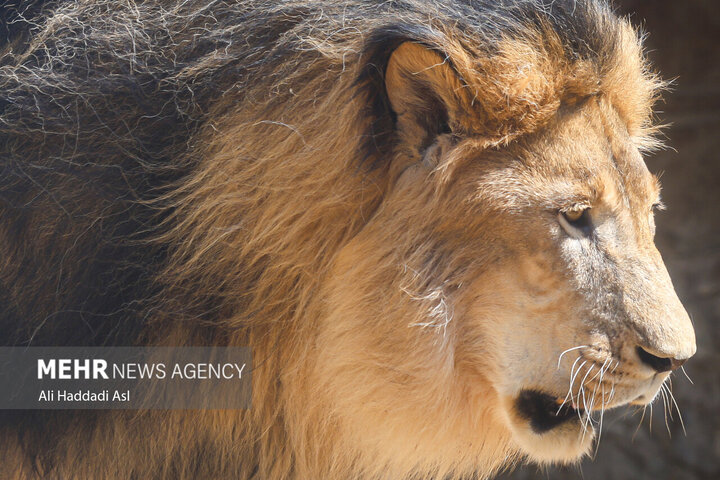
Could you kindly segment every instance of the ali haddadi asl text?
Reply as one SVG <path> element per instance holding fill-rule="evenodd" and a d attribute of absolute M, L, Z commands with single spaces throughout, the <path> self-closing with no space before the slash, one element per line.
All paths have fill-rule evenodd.
<path fill-rule="evenodd" d="M 41 390 L 38 399 L 39 402 L 107 402 L 111 401 L 116 402 L 128 402 L 130 399 L 130 390 L 121 391 L 115 390 L 111 396 L 108 390 L 103 390 L 99 392 L 95 392 L 88 390 L 69 391 L 67 390 Z"/>

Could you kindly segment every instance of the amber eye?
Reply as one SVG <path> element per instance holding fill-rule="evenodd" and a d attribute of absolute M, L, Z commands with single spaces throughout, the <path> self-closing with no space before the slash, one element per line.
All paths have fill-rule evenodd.
<path fill-rule="evenodd" d="M 558 216 L 559 222 L 568 234 L 574 237 L 581 237 L 589 235 L 592 228 L 592 224 L 590 214 L 590 208 L 586 207 L 580 207 L 561 211 Z"/>
<path fill-rule="evenodd" d="M 573 223 L 579 221 L 585 213 L 586 209 L 578 209 L 576 210 L 572 210 L 564 212 L 563 213 L 563 214 L 565 218 L 568 222 Z"/>

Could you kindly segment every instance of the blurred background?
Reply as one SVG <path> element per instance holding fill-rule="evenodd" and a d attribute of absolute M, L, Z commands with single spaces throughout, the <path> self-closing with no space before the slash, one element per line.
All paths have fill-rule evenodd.
<path fill-rule="evenodd" d="M 675 411 L 666 428 L 661 398 L 654 404 L 651 432 L 649 407 L 641 424 L 642 411 L 623 409 L 605 414 L 602 436 L 595 460 L 587 459 L 576 467 L 539 469 L 528 465 L 500 478 L 504 480 L 554 479 L 615 480 L 666 480 L 705 479 L 720 480 L 720 68 L 720 3 L 716 0 L 614 0 L 618 9 L 649 34 L 646 43 L 651 61 L 664 79 L 674 79 L 673 90 L 664 94 L 664 102 L 657 106 L 661 122 L 670 124 L 665 132 L 668 149 L 649 156 L 646 161 L 651 171 L 661 175 L 662 196 L 668 210 L 656 213 L 657 245 L 663 256 L 678 293 L 696 326 L 698 352 L 684 367 L 694 385 L 680 372 L 672 374 L 673 392 L 682 413 L 687 437 Z"/>

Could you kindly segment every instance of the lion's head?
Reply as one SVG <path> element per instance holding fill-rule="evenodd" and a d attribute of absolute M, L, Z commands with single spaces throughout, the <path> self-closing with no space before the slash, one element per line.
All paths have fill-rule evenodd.
<path fill-rule="evenodd" d="M 654 240 L 654 209 L 661 208 L 659 180 L 647 170 L 641 155 L 650 142 L 648 116 L 657 85 L 643 65 L 635 34 L 626 23 L 612 18 L 614 44 L 606 64 L 555 57 L 555 35 L 501 41 L 491 62 L 450 41 L 429 47 L 418 42 L 402 42 L 388 59 L 384 79 L 388 103 L 394 112 L 399 140 L 390 166 L 392 188 L 362 230 L 341 249 L 323 289 L 326 312 L 320 324 L 317 380 L 355 439 L 378 455 L 425 461 L 427 468 L 471 470 L 479 458 L 507 459 L 519 454 L 541 463 L 575 461 L 588 452 L 606 409 L 628 404 L 645 405 L 653 401 L 668 376 L 696 352 L 691 321 L 677 297 Z"/>

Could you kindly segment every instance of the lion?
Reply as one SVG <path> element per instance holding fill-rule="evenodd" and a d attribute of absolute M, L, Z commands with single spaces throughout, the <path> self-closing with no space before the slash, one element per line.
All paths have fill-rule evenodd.
<path fill-rule="evenodd" d="M 659 182 L 648 170 L 641 155 L 658 146 L 652 109 L 664 84 L 646 62 L 638 31 L 601 1 L 575 0 L 336 2 L 323 0 L 263 1 L 88 0 L 49 3 L 5 44 L 0 63 L 0 217 L 2 336 L 5 345 L 248 345 L 254 354 L 252 406 L 247 410 L 2 412 L 0 433 L 4 475 L 13 478 L 150 478 L 357 479 L 486 478 L 523 460 L 543 464 L 576 462 L 589 452 L 605 410 L 651 403 L 668 376 L 696 352 L 694 331 L 654 244 L 653 208 L 660 208 Z"/>

